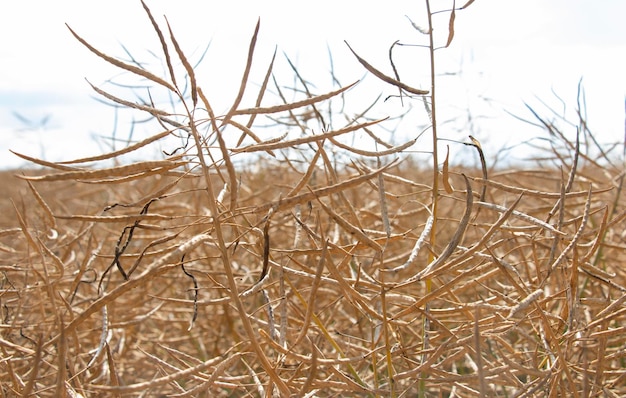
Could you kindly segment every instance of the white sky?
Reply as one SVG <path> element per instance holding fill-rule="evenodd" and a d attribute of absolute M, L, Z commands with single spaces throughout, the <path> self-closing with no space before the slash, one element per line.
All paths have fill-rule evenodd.
<path fill-rule="evenodd" d="M 464 141 L 471 132 L 486 146 L 496 148 L 507 142 L 526 140 L 541 132 L 510 117 L 505 111 L 528 117 L 524 101 L 540 108 L 538 97 L 559 111 L 563 108 L 553 91 L 566 101 L 568 111 L 574 110 L 578 80 L 582 77 L 587 101 L 588 121 L 596 136 L 606 142 L 618 142 L 624 138 L 624 103 L 626 91 L 626 1 L 618 0 L 591 1 L 587 0 L 476 0 L 468 9 L 456 13 L 456 36 L 452 46 L 437 53 L 439 73 L 459 72 L 458 76 L 439 78 L 440 121 L 465 117 L 469 105 L 476 124 L 468 133 L 442 127 L 440 136 Z M 155 73 L 162 67 L 149 51 L 159 54 L 161 47 L 139 1 L 36 0 L 3 2 L 0 21 L 0 168 L 15 167 L 26 164 L 7 149 L 54 161 L 101 153 L 94 136 L 110 136 L 115 126 L 113 109 L 94 100 L 95 94 L 84 79 L 103 87 L 108 79 L 119 77 L 117 69 L 93 55 L 70 35 L 65 23 L 99 50 L 127 60 L 122 44 L 140 61 L 150 61 Z M 225 112 L 236 94 L 251 34 L 259 16 L 261 27 L 254 65 L 256 83 L 260 82 L 274 49 L 278 45 L 277 67 L 284 84 L 291 82 L 282 51 L 288 55 L 306 78 L 320 88 L 319 94 L 330 88 L 328 48 L 332 51 L 335 69 L 345 85 L 366 75 L 342 41 L 346 40 L 361 56 L 391 76 L 387 50 L 396 39 L 406 43 L 424 43 L 424 38 L 411 27 L 406 16 L 425 27 L 424 2 L 400 0 L 387 2 L 345 0 L 305 2 L 282 0 L 253 1 L 145 0 L 163 29 L 165 13 L 179 42 L 193 61 L 210 42 L 209 50 L 198 70 L 199 80 L 216 112 Z M 402 80 L 428 90 L 428 56 L 424 50 L 404 48 L 395 50 Z M 358 98 L 368 103 L 378 96 L 394 95 L 397 91 L 367 76 Z M 402 113 L 398 100 L 380 104 L 378 112 Z M 435 32 L 441 43 L 445 42 L 447 17 L 442 14 Z M 128 120 L 119 120 L 117 135 L 128 135 Z M 448 8 L 452 1 L 432 0 L 434 9 Z"/>

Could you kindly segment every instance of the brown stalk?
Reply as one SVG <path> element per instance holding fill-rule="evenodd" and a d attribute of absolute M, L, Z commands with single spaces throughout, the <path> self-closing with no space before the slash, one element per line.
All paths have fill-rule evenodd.
<path fill-rule="evenodd" d="M 302 134 L 306 134 L 307 129 L 300 118 L 294 112 L 295 109 L 289 109 L 285 111 L 288 113 L 289 120 L 293 122 L 294 125 L 298 126 L 298 127 Z M 289 101 L 285 96 L 282 89 L 278 83 L 275 76 L 272 74 L 272 79 L 274 84 L 277 95 L 282 100 L 283 104 L 288 105 L 292 104 L 294 102 Z M 274 120 L 269 116 L 267 115 L 265 116 L 271 120 Z M 282 123 L 278 122 L 280 124 L 286 124 Z"/>
<path fill-rule="evenodd" d="M 398 380 L 397 381 L 409 378 L 414 378 L 422 373 L 431 369 L 437 360 L 439 360 L 445 351 L 445 350 L 449 349 L 449 344 L 450 340 L 446 340 L 432 350 L 425 361 L 421 363 L 417 366 L 411 369 L 401 372 L 396 373 L 394 380 Z"/>
<path fill-rule="evenodd" d="M 549 266 L 546 276 L 542 283 L 543 287 L 551 274 L 556 268 L 574 248 L 577 244 L 577 243 L 586 227 L 587 221 L 588 221 L 592 198 L 592 191 L 590 186 L 588 193 L 588 197 L 586 202 L 584 211 L 580 226 L 572 240 L 568 245 L 561 253 L 557 259 Z"/>
<path fill-rule="evenodd" d="M 393 352 L 392 354 L 393 346 L 390 337 L 390 328 L 388 312 L 388 306 L 386 292 L 384 285 L 384 274 L 381 275 L 382 281 L 380 288 L 380 302 L 382 322 L 381 327 L 383 332 L 382 335 L 384 338 L 385 355 L 387 372 L 388 379 L 391 383 L 389 394 L 392 397 L 396 396 L 396 388 L 393 382 L 394 378 L 396 372 L 393 365 Z"/>
<path fill-rule="evenodd" d="M 514 209 L 520 202 L 523 196 L 519 196 L 515 202 L 509 207 L 507 211 L 502 214 L 496 222 L 491 225 L 487 232 L 469 249 L 465 251 L 449 263 L 439 267 L 439 272 L 446 270 L 450 270 L 454 263 L 458 263 L 472 256 L 491 239 L 494 233 L 498 231 L 500 227 L 511 215 Z M 392 288 L 402 287 L 423 279 L 430 278 L 433 276 L 435 270 L 431 265 L 438 260 L 435 260 L 426 267 L 431 267 L 433 272 L 429 273 L 424 272 L 425 269 L 420 272 L 399 285 L 392 286 Z M 426 301 L 427 295 L 416 303 L 417 306 Z M 406 311 L 401 311 L 400 314 L 404 315 Z"/>
<path fill-rule="evenodd" d="M 311 345 L 311 362 L 307 377 L 299 392 L 298 396 L 305 396 L 305 393 L 309 392 L 314 381 L 317 375 L 317 371 L 318 363 L 317 364 L 318 356 L 318 349 L 312 341 L 310 341 Z"/>
<path fill-rule="evenodd" d="M 333 337 L 328 331 L 319 318 L 313 312 L 311 316 L 327 341 L 330 343 L 333 348 L 340 356 L 344 358 L 346 357 L 342 349 Z M 352 376 L 356 379 L 359 384 L 355 385 L 360 389 L 365 385 L 356 371 L 350 362 L 351 361 L 347 361 L 347 366 L 348 370 Z M 305 302 L 304 298 L 300 295 L 298 291 L 291 283 L 288 278 L 286 280 L 300 301 L 304 304 Z M 267 339 L 269 337 L 263 330 L 259 330 L 263 336 Z M 310 235 L 311 232 L 310 230 L 305 228 Z M 273 345 L 276 344 L 272 341 L 269 342 Z M 278 349 L 280 351 L 284 350 Z M 334 267 L 334 264 L 331 265 Z M 329 259 L 325 260 L 328 261 Z"/>
<path fill-rule="evenodd" d="M 71 171 L 86 170 L 75 167 L 65 166 L 60 163 L 51 162 L 40 159 L 35 158 L 30 156 L 19 153 L 9 149 L 10 152 L 17 156 L 34 164 L 36 164 L 54 169 L 66 171 Z"/>
<path fill-rule="evenodd" d="M 386 119 L 381 119 L 361 124 L 349 126 L 338 130 L 316 135 L 312 135 L 292 140 L 275 143 L 261 144 L 252 145 L 241 148 L 232 149 L 234 153 L 246 153 L 264 151 L 287 148 L 291 148 L 300 145 L 318 141 L 318 143 L 328 138 L 348 133 L 359 129 L 365 127 L 380 123 Z"/>
<path fill-rule="evenodd" d="M 386 193 L 384 181 L 384 177 L 381 172 L 378 176 L 378 189 L 381 211 L 381 215 L 387 239 L 391 237 L 391 226 L 388 214 L 388 207 L 386 197 Z M 378 165 L 380 168 L 380 159 L 378 159 Z M 381 259 L 382 262 L 382 256 Z"/>
<path fill-rule="evenodd" d="M 216 119 L 213 115 L 210 105 L 202 90 L 198 87 L 198 92 L 202 101 L 209 112 L 212 126 L 217 136 L 220 150 L 222 154 L 222 158 L 226 165 L 229 177 L 230 199 L 230 211 L 235 212 L 238 195 L 237 179 L 236 172 L 233 165 L 228 148 L 226 146 L 220 127 L 217 127 Z M 199 154 L 202 150 L 202 146 L 198 146 Z M 192 126 L 195 132 L 195 125 Z M 224 120 L 221 125 L 224 126 Z M 197 130 L 195 135 L 197 135 Z"/>
<path fill-rule="evenodd" d="M 110 382 L 109 386 L 114 388 L 120 386 L 120 381 L 118 376 L 114 359 L 108 344 L 106 344 L 106 358 L 109 370 L 110 377 L 109 378 Z M 118 391 L 114 392 L 114 396 L 118 398 L 121 397 Z"/>
<path fill-rule="evenodd" d="M 240 113 L 237 112 L 239 106 L 243 98 L 247 85 L 250 72 L 252 66 L 252 62 L 258 36 L 260 25 L 260 18 L 257 22 L 254 32 L 249 45 L 247 61 L 237 96 L 225 118 L 224 117 L 225 123 L 233 116 Z"/>
<path fill-rule="evenodd" d="M 567 234 L 555 228 L 551 225 L 527 214 L 520 211 L 514 210 L 511 215 L 528 222 L 541 228 L 551 232 L 551 233 L 563 236 L 566 236 Z M 476 204 L 481 207 L 497 211 L 502 213 L 508 210 L 506 207 L 498 205 L 492 203 L 478 202 Z"/>
<path fill-rule="evenodd" d="M 290 395 L 290 390 L 284 382 L 278 375 L 262 349 L 258 344 L 256 336 L 242 302 L 239 296 L 237 286 L 231 265 L 230 255 L 224 239 L 220 215 L 212 183 L 203 153 L 202 141 L 196 129 L 194 124 L 191 124 L 192 132 L 203 174 L 208 198 L 207 203 L 211 212 L 214 231 L 220 255 L 228 283 L 228 292 L 240 316 L 244 329 L 255 352 L 263 368 L 267 373 L 272 383 L 275 384 L 283 395 Z M 211 123 L 217 133 L 220 133 L 211 110 Z M 199 95 L 205 103 L 208 109 L 210 109 L 208 102 L 200 89 L 198 89 Z M 231 197 L 231 205 L 234 200 Z M 233 211 L 236 209 L 232 208 L 229 210 Z M 236 188 L 231 186 L 231 190 Z"/>
<path fill-rule="evenodd" d="M 52 211 L 48 205 L 30 181 L 27 181 L 30 190 L 33 195 L 44 212 L 45 220 L 48 227 L 52 229 L 57 229 L 56 221 L 53 215 Z"/>
<path fill-rule="evenodd" d="M 38 242 L 41 249 L 46 255 L 52 259 L 52 262 L 55 267 L 58 274 L 55 279 L 58 280 L 62 279 L 64 275 L 65 267 L 62 260 L 49 248 L 41 241 L 41 238 L 37 237 Z"/>
<path fill-rule="evenodd" d="M 170 113 L 158 109 L 153 106 L 150 106 L 129 101 L 123 99 L 113 95 L 107 92 L 92 84 L 89 80 L 85 79 L 95 92 L 108 99 L 113 102 L 121 105 L 128 108 L 135 109 L 146 112 L 156 118 L 170 116 Z"/>
<path fill-rule="evenodd" d="M 234 212 L 236 208 L 238 196 L 238 191 L 237 176 L 229 152 L 222 135 L 222 129 L 231 119 L 234 115 L 242 100 L 244 94 L 252 64 L 253 57 L 260 26 L 260 18 L 257 22 L 249 47 L 248 56 L 245 69 L 237 96 L 232 105 L 229 111 L 222 121 L 220 127 L 217 127 L 214 116 L 211 117 L 211 122 L 217 136 L 220 150 L 222 154 L 222 158 L 225 163 L 229 177 L 230 199 L 230 211 Z M 208 101 L 201 91 L 199 91 L 202 99 L 207 109 L 211 109 Z"/>
<path fill-rule="evenodd" d="M 560 231 L 562 229 L 565 213 L 565 195 L 566 191 L 565 186 L 562 182 L 561 185 L 561 196 L 554 208 L 558 208 L 558 220 L 556 224 L 556 229 Z M 554 234 L 553 242 L 550 249 L 550 253 L 548 257 L 548 264 L 552 263 L 558 247 L 558 245 L 561 241 L 562 237 L 557 234 Z"/>
<path fill-rule="evenodd" d="M 132 181 L 145 179 L 151 176 L 161 176 L 169 174 L 167 173 L 179 174 L 172 170 L 179 167 L 184 167 L 188 165 L 188 162 L 184 161 L 181 161 L 166 167 L 159 167 L 152 169 L 125 176 L 116 177 L 112 178 L 98 179 L 86 181 L 82 180 L 76 180 L 79 182 L 93 184 L 120 184 L 127 183 Z"/>
<path fill-rule="evenodd" d="M 91 45 L 76 33 L 66 24 L 71 33 L 76 39 L 93 53 L 107 62 L 117 67 L 143 77 L 168 89 L 173 92 L 177 92 L 176 88 L 161 78 L 141 68 L 122 62 L 99 51 Z"/>
<path fill-rule="evenodd" d="M 67 350 L 67 345 L 65 328 L 63 318 L 58 312 L 56 313 L 59 318 L 59 338 L 57 342 L 57 346 L 58 358 L 57 356 L 58 366 L 57 370 L 56 381 L 55 396 L 60 397 L 65 396 L 65 384 L 67 381 L 67 368 L 66 364 Z"/>
<path fill-rule="evenodd" d="M 451 194 L 455 191 L 454 190 L 449 181 L 449 146 L 447 146 L 446 158 L 445 159 L 443 165 L 442 174 L 443 172 L 443 178 L 442 180 L 446 193 Z"/>
<path fill-rule="evenodd" d="M 473 194 L 471 186 L 467 177 L 463 175 L 466 185 L 466 208 L 464 214 L 459 223 L 458 227 L 450 241 L 444 250 L 437 259 L 433 261 L 425 268 L 409 280 L 420 280 L 427 277 L 428 274 L 434 271 L 437 267 L 445 262 L 452 254 L 454 252 L 461 241 L 465 232 L 470 219 L 473 205 Z"/>
<path fill-rule="evenodd" d="M 626 301 L 626 292 L 623 295 L 616 299 L 596 314 L 594 321 L 588 324 L 587 326 L 590 330 L 602 322 L 607 321 L 609 316 L 614 316 L 618 313 L 616 312 Z M 622 308 L 622 312 L 626 311 L 626 308 Z"/>
<path fill-rule="evenodd" d="M 242 353 L 236 352 L 229 356 L 222 361 L 215 369 L 207 380 L 196 387 L 187 391 L 184 393 L 176 395 L 172 395 L 172 397 L 179 397 L 198 396 L 193 394 L 199 394 L 205 391 L 209 391 L 213 385 L 217 382 L 219 377 L 223 375 L 229 367 L 233 366 L 233 363 L 237 361 L 242 357 Z"/>
<path fill-rule="evenodd" d="M 191 96 L 194 108 L 196 107 L 198 100 L 197 98 L 198 96 L 197 86 L 194 69 L 189 62 L 186 57 L 174 35 L 168 20 L 165 17 L 168 30 L 169 30 L 170 38 L 177 54 L 182 63 L 189 78 L 191 87 Z M 164 46 L 164 51 L 173 82 L 176 87 L 176 85 L 173 70 L 170 59 L 166 46 Z M 162 39 L 162 34 L 159 33 L 160 39 Z M 180 95 L 180 90 L 175 91 Z M 158 30 L 155 23 L 155 28 Z M 181 98 L 182 101 L 182 95 Z"/>
<path fill-rule="evenodd" d="M 367 174 L 360 175 L 336 184 L 317 189 L 306 193 L 272 202 L 256 207 L 251 211 L 254 213 L 262 213 L 266 212 L 273 207 L 275 212 L 295 206 L 297 204 L 305 203 L 315 199 L 327 196 L 340 191 L 360 184 L 375 177 L 380 173 L 396 164 L 396 160 L 386 165 Z"/>
<path fill-rule="evenodd" d="M 401 80 L 396 66 L 393 60 L 393 50 L 396 45 L 400 43 L 400 42 L 401 41 L 397 40 L 390 46 L 389 51 L 389 55 L 388 53 L 390 64 L 391 66 L 396 80 L 399 81 Z M 402 89 L 398 88 L 399 95 L 401 103 L 404 107 L 404 102 Z"/>
<path fill-rule="evenodd" d="M 24 217 L 13 200 L 12 198 L 11 201 L 12 205 L 19 224 L 20 231 L 25 238 L 28 244 L 35 252 L 39 252 L 40 249 L 28 226 Z"/>
<path fill-rule="evenodd" d="M 238 115 L 246 115 L 265 114 L 263 115 L 287 111 L 314 104 L 329 99 L 342 93 L 355 86 L 358 82 L 356 82 L 349 85 L 328 93 L 303 100 L 270 107 L 259 107 L 247 109 L 242 109 L 234 111 L 233 116 Z"/>
<path fill-rule="evenodd" d="M 55 218 L 60 219 L 105 223 L 120 223 L 118 222 L 128 223 L 140 221 L 156 221 L 171 220 L 186 217 L 184 216 L 170 216 L 155 214 L 133 214 L 129 215 L 102 216 L 82 215 L 69 215 L 65 216 L 61 215 L 55 215 Z"/>
<path fill-rule="evenodd" d="M 298 70 L 292 62 L 290 58 L 285 54 L 287 61 L 295 75 L 295 76 L 303 87 L 308 98 L 312 98 L 314 97 L 309 89 L 308 85 L 304 78 L 301 75 Z M 323 128 L 326 128 L 326 124 L 323 117 L 314 104 L 312 104 L 311 107 L 313 111 L 315 119 L 321 122 Z"/>
<path fill-rule="evenodd" d="M 293 187 L 287 195 L 288 198 L 297 195 L 301 191 L 304 186 L 306 186 L 314 172 L 316 167 L 317 162 L 323 150 L 323 145 L 320 145 L 319 149 L 315 153 L 311 160 L 307 169 L 305 173 L 295 186 Z"/>
<path fill-rule="evenodd" d="M 318 198 L 318 202 L 327 214 L 350 235 L 354 237 L 359 241 L 364 244 L 379 252 L 383 250 L 381 246 L 375 241 L 368 236 L 360 229 L 350 223 L 349 221 L 342 217 L 327 206 L 320 200 Z"/>
<path fill-rule="evenodd" d="M 560 193 L 555 193 L 517 187 L 512 186 L 497 182 L 493 180 L 487 180 L 469 176 L 468 178 L 478 183 L 494 187 L 510 193 L 523 194 L 526 196 L 530 196 L 539 198 L 554 199 L 560 199 L 561 195 Z M 565 198 L 572 198 L 588 196 L 590 191 L 577 191 L 575 192 L 570 192 L 565 194 Z M 610 187 L 591 191 L 594 194 L 598 194 L 608 192 L 615 188 Z"/>
<path fill-rule="evenodd" d="M 449 47 L 454 37 L 454 25 L 456 14 L 456 2 L 457 1 L 453 0 L 453 5 L 451 10 L 449 22 L 448 26 L 449 32 L 447 41 L 445 47 Z M 483 393 L 484 392 L 481 387 L 481 393 Z M 482 383 L 481 386 L 482 388 Z"/>
<path fill-rule="evenodd" d="M 537 308 L 539 316 L 541 319 L 545 336 L 545 342 L 549 345 L 547 348 L 553 348 L 556 353 L 556 360 L 558 360 L 561 365 L 558 371 L 564 373 L 567 380 L 571 386 L 574 385 L 572 373 L 567 364 L 566 356 L 563 351 L 562 347 L 554 334 L 551 323 L 549 321 L 546 314 L 535 300 L 534 304 Z M 576 388 L 571 391 L 573 397 L 578 398 L 578 392 Z M 558 378 L 554 377 L 556 381 Z"/>
<path fill-rule="evenodd" d="M 192 279 L 193 285 L 193 314 L 187 331 L 190 331 L 193 327 L 198 315 L 198 285 L 196 277 L 191 273 L 185 269 L 184 262 L 184 257 L 181 260 L 181 269 L 185 275 Z M 129 270 L 129 275 L 131 275 L 131 271 L 134 269 Z M 138 265 L 138 262 L 134 263 Z"/>
<path fill-rule="evenodd" d="M 403 144 L 390 148 L 386 150 L 378 151 L 369 151 L 355 148 L 344 144 L 331 137 L 327 139 L 336 146 L 340 148 L 356 154 L 362 156 L 373 157 L 377 157 L 390 155 L 395 154 L 401 152 L 410 147 L 418 140 L 416 139 L 411 140 Z M 363 129 L 366 130 L 366 128 Z"/>
<path fill-rule="evenodd" d="M 386 142 L 381 139 L 369 129 L 367 128 L 363 128 L 367 135 L 373 139 L 375 143 L 383 146 L 388 149 L 390 149 L 394 147 L 395 146 L 391 144 Z M 372 108 L 378 99 L 371 105 Z M 359 115 L 359 118 L 366 115 L 362 114 L 364 115 Z M 358 120 L 358 118 L 354 118 L 354 120 Z M 367 109 L 366 111 L 363 112 L 367 112 Z"/>
<path fill-rule="evenodd" d="M 413 265 L 416 260 L 420 250 L 426 241 L 426 239 L 430 236 L 430 232 L 433 225 L 433 218 L 431 214 L 427 220 L 423 230 L 416 242 L 408 258 L 405 263 L 396 267 L 389 269 L 383 269 L 383 271 L 390 272 L 397 272 L 406 269 L 412 265 Z"/>
<path fill-rule="evenodd" d="M 62 333 L 70 333 L 74 331 L 77 326 L 81 324 L 93 314 L 101 310 L 103 306 L 114 301 L 119 297 L 137 287 L 142 285 L 158 276 L 162 275 L 179 266 L 178 259 L 204 242 L 214 239 L 210 235 L 200 234 L 193 237 L 180 245 L 174 250 L 157 259 L 148 266 L 146 270 L 136 277 L 121 284 L 109 292 L 104 294 L 96 300 L 85 310 L 79 314 L 63 329 Z M 46 346 L 55 342 L 62 336 L 58 335 L 47 342 Z M 177 261 L 172 264 L 171 261 Z"/>
<path fill-rule="evenodd" d="M 272 213 L 273 212 L 271 208 L 268 215 L 266 218 L 265 224 L 263 230 L 263 248 L 262 269 L 261 273 L 259 277 L 259 282 L 261 282 L 269 272 L 270 241 L 269 228 Z"/>
<path fill-rule="evenodd" d="M 150 10 L 143 0 L 141 0 L 142 5 L 148 16 L 155 32 L 157 33 L 168 68 L 169 73 L 174 86 L 177 86 L 175 76 L 174 70 L 172 65 L 167 44 L 161 30 L 152 15 Z"/>
<path fill-rule="evenodd" d="M 306 336 L 313 313 L 315 309 L 315 300 L 317 292 L 321 282 L 321 278 L 325 263 L 328 245 L 328 240 L 325 240 L 322 247 L 313 282 L 307 302 L 306 312 L 303 321 L 303 325 L 298 335 L 292 344 L 293 347 L 299 346 L 300 341 Z M 317 361 L 315 355 L 313 358 L 313 362 Z"/>
<path fill-rule="evenodd" d="M 482 177 L 484 181 L 488 181 L 488 175 L 486 162 L 482 147 L 480 143 L 477 139 L 470 135 L 469 137 L 472 142 L 471 145 L 475 147 L 479 155 L 480 163 L 481 163 Z M 484 203 L 486 196 L 486 191 L 487 185 L 483 185 L 480 196 L 480 201 Z"/>
<path fill-rule="evenodd" d="M 270 63 L 267 70 L 262 84 L 259 90 L 255 104 L 255 108 L 259 108 L 261 106 L 262 100 L 266 92 L 270 77 L 271 77 L 274 63 L 276 55 L 276 48 L 275 50 Z M 251 128 L 257 115 L 258 114 L 251 114 L 249 119 L 245 127 Z M 243 139 L 243 135 L 238 141 L 236 147 L 240 145 Z"/>
<path fill-rule="evenodd" d="M 129 175 L 145 173 L 155 169 L 169 170 L 181 166 L 185 162 L 176 162 L 181 156 L 176 156 L 167 160 L 157 161 L 151 161 L 137 162 L 132 164 L 113 167 L 104 169 L 86 170 L 74 170 L 63 173 L 43 175 L 41 176 L 17 176 L 22 179 L 33 181 L 52 181 L 83 180 L 88 180 L 100 178 L 119 177 L 125 177 Z"/>
<path fill-rule="evenodd" d="M 488 396 L 487 389 L 487 384 L 485 375 L 485 371 L 483 363 L 483 351 L 481 348 L 480 311 L 479 307 L 475 307 L 474 312 L 474 329 L 473 331 L 475 355 L 475 360 L 479 385 L 480 394 L 485 397 Z M 451 41 L 451 37 L 449 40 Z"/>
<path fill-rule="evenodd" d="M 197 365 L 188 368 L 181 371 L 158 378 L 149 381 L 123 386 L 99 385 L 90 384 L 89 388 L 99 391 L 104 391 L 121 394 L 122 393 L 126 394 L 139 391 L 143 391 L 162 385 L 167 384 L 183 377 L 189 375 L 202 371 L 214 365 L 223 359 L 219 357 L 212 358 Z M 235 353 L 232 358 L 237 359 L 241 354 L 239 353 Z"/>
<path fill-rule="evenodd" d="M 321 154 L 327 174 L 328 184 L 335 184 L 339 179 L 335 170 L 336 166 L 336 163 L 332 162 L 328 154 L 324 148 L 321 141 L 316 143 L 320 149 Z M 364 230 L 356 213 L 356 211 L 350 200 L 346 196 L 344 191 L 341 190 L 336 193 L 341 202 L 346 209 L 349 216 L 349 221 L 354 224 L 354 226 L 360 230 Z"/>
<path fill-rule="evenodd" d="M 381 80 L 387 83 L 397 87 L 404 90 L 409 93 L 417 95 L 426 95 L 430 92 L 427 90 L 416 89 L 405 84 L 384 74 L 372 66 L 366 61 L 359 56 L 355 52 L 346 41 L 344 41 L 350 50 L 360 63 L 371 73 Z"/>
<path fill-rule="evenodd" d="M 39 375 L 39 370 L 40 368 L 43 349 L 43 337 L 39 335 L 37 342 L 36 348 L 33 360 L 32 365 L 30 369 L 31 374 L 24 388 L 21 392 L 22 397 L 28 397 L 33 390 L 36 381 Z"/>
<path fill-rule="evenodd" d="M 280 141 L 285 138 L 288 134 L 288 132 L 284 133 L 282 136 L 272 139 L 265 141 L 261 140 L 249 127 L 241 124 L 232 119 L 227 122 L 231 125 L 242 131 L 243 133 L 237 145 L 238 148 L 246 135 L 252 138 L 258 144 L 271 143 Z M 271 151 L 267 151 L 268 154 L 275 157 L 275 153 Z"/>
<path fill-rule="evenodd" d="M 107 153 L 100 155 L 76 159 L 68 161 L 59 162 L 59 164 L 72 164 L 92 162 L 97 161 L 110 159 L 129 153 L 146 146 L 163 138 L 171 134 L 174 130 L 166 130 L 162 132 L 157 134 L 131 145 L 125 147 L 119 150 Z"/>
<path fill-rule="evenodd" d="M 364 311 L 376 319 L 382 319 L 381 315 L 367 304 L 368 300 L 367 297 L 360 293 L 351 286 L 339 272 L 339 268 L 343 268 L 353 259 L 350 253 L 343 258 L 339 267 L 334 264 L 331 258 L 327 256 L 326 265 L 333 279 L 338 282 L 340 289 L 344 296 L 354 304 L 358 308 Z"/>
<path fill-rule="evenodd" d="M 261 329 L 259 332 L 266 342 L 274 349 L 292 359 L 294 359 L 306 364 L 312 364 L 312 355 L 304 355 L 297 352 L 281 346 L 270 338 L 266 331 Z M 352 357 L 330 358 L 317 358 L 318 365 L 329 365 L 352 364 L 357 364 L 363 360 L 363 355 Z M 379 351 L 385 348 L 381 347 L 374 350 Z M 367 356 L 375 352 L 374 351 L 370 351 Z"/>

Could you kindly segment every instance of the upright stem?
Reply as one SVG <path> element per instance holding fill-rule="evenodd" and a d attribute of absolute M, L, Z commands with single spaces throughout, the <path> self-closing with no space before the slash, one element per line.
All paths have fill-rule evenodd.
<path fill-rule="evenodd" d="M 429 0 L 426 0 L 426 4 L 428 17 L 429 33 L 430 68 L 431 80 L 431 88 L 430 92 L 431 108 L 432 138 L 433 142 L 433 163 L 432 212 L 434 221 L 430 236 L 430 241 L 431 245 L 434 244 L 434 240 L 436 232 L 438 193 L 438 177 L 439 173 L 438 164 L 438 152 L 437 147 L 438 143 L 437 132 L 436 101 L 436 77 L 435 70 L 434 37 L 433 32 L 432 17 Z"/>
<path fill-rule="evenodd" d="M 438 152 L 437 147 L 438 143 L 437 134 L 436 101 L 436 85 L 434 43 L 434 39 L 431 8 L 429 0 L 426 0 L 426 4 L 428 20 L 428 27 L 431 83 L 430 96 L 431 103 L 430 105 L 432 132 L 433 175 L 432 182 L 432 203 L 431 208 L 433 220 L 433 225 L 430 233 L 429 240 L 431 247 L 435 247 L 437 220 L 439 174 L 438 163 Z M 429 324 L 428 317 L 424 317 L 423 326 L 423 350 L 427 353 L 429 347 L 428 334 L 430 328 Z M 426 387 L 425 376 L 422 372 L 419 377 L 420 381 L 419 386 L 419 396 L 424 398 Z M 426 294 L 430 293 L 432 289 L 432 280 L 429 278 L 425 280 Z M 434 262 L 434 258 L 432 250 L 428 257 L 428 263 Z M 425 303 L 424 312 L 429 312 L 429 303 Z M 423 357 L 422 361 L 426 360 Z"/>
<path fill-rule="evenodd" d="M 276 372 L 273 366 L 269 361 L 259 343 L 254 330 L 244 306 L 239 296 L 234 274 L 231 268 L 231 262 L 228 250 L 226 246 L 221 224 L 220 215 L 208 167 L 204 158 L 201 139 L 194 120 L 190 114 L 190 125 L 192 134 L 198 153 L 198 158 L 201 164 L 207 191 L 209 197 L 208 204 L 212 217 L 215 235 L 228 283 L 229 291 L 232 300 L 238 312 L 243 327 L 247 334 L 251 344 L 251 349 L 256 353 L 261 365 L 267 373 L 271 381 L 279 389 L 282 396 L 290 396 L 290 390 Z M 216 134 L 220 134 L 220 131 L 216 129 Z M 216 122 L 212 119 L 214 126 Z"/>

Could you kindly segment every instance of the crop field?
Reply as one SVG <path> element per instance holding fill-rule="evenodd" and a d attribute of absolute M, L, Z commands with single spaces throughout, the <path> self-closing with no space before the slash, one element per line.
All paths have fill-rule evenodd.
<path fill-rule="evenodd" d="M 623 143 L 599 144 L 580 117 L 576 139 L 568 139 L 553 119 L 536 114 L 550 144 L 521 166 L 493 168 L 476 137 L 467 137 L 466 146 L 481 162 L 474 168 L 450 160 L 437 137 L 437 107 L 431 92 L 414 88 L 381 72 L 353 51 L 365 70 L 398 89 L 407 100 L 424 101 L 431 119 L 429 163 L 417 161 L 410 148 L 419 138 L 405 143 L 385 142 L 381 128 L 387 122 L 362 114 L 330 127 L 326 120 L 330 102 L 343 97 L 350 85 L 319 94 L 297 75 L 299 97 L 295 101 L 268 99 L 273 67 L 267 64 L 266 80 L 257 86 L 248 82 L 258 30 L 253 33 L 238 97 L 227 114 L 216 116 L 171 28 L 156 21 L 145 4 L 170 72 L 165 77 L 98 51 L 79 31 L 71 33 L 97 57 L 176 97 L 175 109 L 165 109 L 147 101 L 120 97 L 93 86 L 107 101 L 151 116 L 157 125 L 152 136 L 98 156 L 55 163 L 18 154 L 33 163 L 33 168 L 0 173 L 0 182 L 5 191 L 0 208 L 0 397 L 322 397 L 345 396 L 398 397 L 626 397 L 626 198 L 623 193 L 624 169 Z M 124 161 L 128 155 L 174 137 L 181 143 L 159 159 Z M 302 134 L 287 137 L 256 132 L 258 124 L 270 120 Z M 356 132 L 364 133 L 374 151 L 345 138 Z M 324 128 L 312 133 L 302 121 L 311 119 Z M 243 105 L 244 92 L 256 99 L 253 106 Z M 451 16 L 448 43 L 454 38 L 454 20 Z"/>

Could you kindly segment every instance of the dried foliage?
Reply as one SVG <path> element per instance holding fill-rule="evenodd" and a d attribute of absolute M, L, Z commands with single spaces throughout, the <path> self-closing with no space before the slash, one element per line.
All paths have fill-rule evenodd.
<path fill-rule="evenodd" d="M 473 136 L 468 143 L 480 152 L 482 170 L 462 170 L 446 157 L 443 172 L 419 167 L 404 152 L 415 140 L 396 146 L 376 138 L 383 151 L 368 151 L 347 145 L 337 138 L 354 131 L 375 128 L 384 121 L 361 118 L 333 130 L 319 111 L 344 95 L 351 86 L 315 95 L 300 78 L 305 98 L 261 107 L 272 73 L 273 59 L 252 109 L 243 107 L 259 26 L 254 31 L 238 95 L 226 116 L 216 116 L 168 22 L 166 35 L 144 5 L 161 44 L 170 75 L 167 79 L 102 53 L 73 31 L 74 36 L 97 56 L 164 89 L 178 99 L 176 111 L 126 100 L 93 87 L 107 99 L 155 117 L 164 128 L 147 139 L 96 157 L 55 164 L 19 155 L 55 171 L 1 176 L 12 202 L 3 202 L 0 234 L 1 396 L 437 396 L 626 396 L 626 270 L 626 202 L 622 193 L 624 170 L 606 149 L 596 156 L 585 150 L 595 142 L 582 117 L 579 126 L 582 140 L 568 141 L 557 126 L 536 115 L 550 133 L 551 153 L 535 162 L 552 166 L 532 169 L 488 170 L 480 144 Z M 175 135 L 185 144 L 165 159 L 110 166 L 106 163 Z M 300 139 L 266 138 L 255 132 L 254 117 L 272 117 L 303 129 Z M 380 73 L 353 51 L 365 68 L 407 95 L 431 95 Z M 300 123 L 313 116 L 326 130 L 313 135 Z M 338 162 L 334 152 L 347 152 L 356 157 L 350 162 Z M 235 164 L 233 157 L 257 155 L 249 164 Z M 447 45 L 453 40 L 455 14 L 451 12 Z M 175 75 L 180 64 L 186 79 Z"/>

